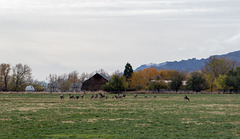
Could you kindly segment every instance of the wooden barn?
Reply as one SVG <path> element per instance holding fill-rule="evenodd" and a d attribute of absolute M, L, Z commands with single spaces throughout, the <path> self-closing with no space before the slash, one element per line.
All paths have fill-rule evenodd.
<path fill-rule="evenodd" d="M 102 87 L 102 86 L 108 82 L 109 80 L 108 78 L 103 75 L 96 73 L 96 74 L 87 80 L 83 82 L 82 87 L 82 89 L 80 90 L 85 91 L 96 91 L 103 90 Z"/>

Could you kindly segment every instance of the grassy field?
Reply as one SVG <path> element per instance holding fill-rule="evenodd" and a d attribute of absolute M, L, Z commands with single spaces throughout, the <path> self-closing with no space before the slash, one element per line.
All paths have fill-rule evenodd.
<path fill-rule="evenodd" d="M 142 94 L 136 98 L 130 95 L 123 99 L 90 99 L 90 95 L 85 96 L 84 100 L 70 100 L 65 94 L 65 99 L 61 100 L 58 94 L 0 94 L 0 138 L 89 138 L 166 138 L 240 138 L 240 95 L 232 94 L 198 94 L 188 95 L 191 101 L 187 101 L 183 99 L 184 95 L 176 94 L 166 95 L 162 94 L 157 96 L 157 98 L 153 98 L 153 95 L 148 95 L 148 98 L 144 98 Z"/>

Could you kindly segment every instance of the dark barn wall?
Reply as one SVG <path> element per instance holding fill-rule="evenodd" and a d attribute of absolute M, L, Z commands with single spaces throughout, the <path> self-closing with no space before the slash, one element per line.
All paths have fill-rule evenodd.
<path fill-rule="evenodd" d="M 96 91 L 103 90 L 102 87 L 102 86 L 108 82 L 108 80 L 104 78 L 104 77 L 99 74 L 95 74 L 94 76 L 84 82 L 83 82 L 82 86 L 82 90 L 85 91 Z"/>

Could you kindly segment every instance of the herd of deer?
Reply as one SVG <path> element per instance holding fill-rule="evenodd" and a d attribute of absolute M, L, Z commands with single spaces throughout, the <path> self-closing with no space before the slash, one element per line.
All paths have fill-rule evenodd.
<path fill-rule="evenodd" d="M 79 99 L 80 97 L 79 96 L 75 96 L 71 94 L 69 94 L 69 98 L 72 99 L 76 99 L 74 98 Z M 64 99 L 64 95 L 60 95 L 60 99 Z M 84 95 L 81 95 L 82 100 L 84 97 Z"/>
<path fill-rule="evenodd" d="M 93 95 L 91 95 L 90 99 L 97 98 L 99 97 L 100 99 L 104 98 L 108 99 L 108 96 L 101 93 Z M 119 95 L 112 96 L 112 99 L 117 98 L 115 99 L 124 98 L 127 96 L 124 94 L 117 94 Z M 75 96 L 71 94 L 69 94 L 69 98 L 71 99 L 75 99 L 76 97 L 77 101 L 80 97 L 77 95 Z M 185 99 L 189 101 L 191 100 L 185 95 L 184 98 Z M 60 99 L 64 99 L 64 95 L 62 95 L 61 94 Z M 137 98 L 138 95 L 136 94 L 135 93 L 134 98 Z M 83 95 L 81 95 L 82 100 L 84 97 L 84 93 Z M 149 96 L 145 95 L 144 98 L 146 98 Z M 154 95 L 154 99 L 155 98 L 158 96 Z"/>

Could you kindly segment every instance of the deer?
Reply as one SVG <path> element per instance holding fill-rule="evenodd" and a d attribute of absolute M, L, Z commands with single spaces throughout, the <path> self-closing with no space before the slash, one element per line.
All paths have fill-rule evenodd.
<path fill-rule="evenodd" d="M 99 92 L 100 98 L 104 98 L 106 96 L 104 95 L 101 93 L 100 94 Z"/>
<path fill-rule="evenodd" d="M 133 98 L 137 98 L 137 94 L 133 96 L 135 97 Z"/>
<path fill-rule="evenodd" d="M 60 99 L 64 99 L 64 95 L 62 95 L 61 94 Z"/>
<path fill-rule="evenodd" d="M 81 95 L 82 100 L 84 97 L 84 95 Z"/>
<path fill-rule="evenodd" d="M 191 100 L 185 95 L 184 98 L 185 99 L 189 101 Z"/>
<path fill-rule="evenodd" d="M 69 94 L 69 98 L 72 99 L 76 98 L 74 96 L 74 95 Z"/>

